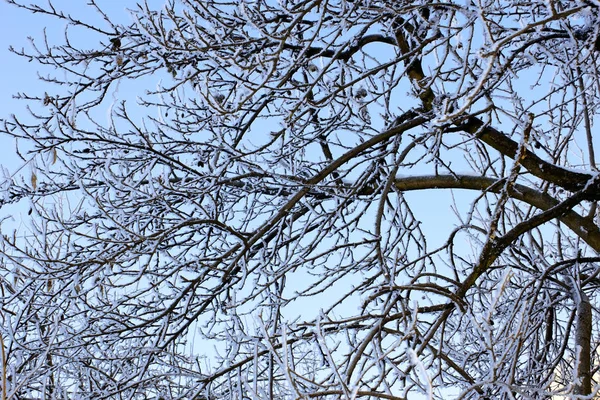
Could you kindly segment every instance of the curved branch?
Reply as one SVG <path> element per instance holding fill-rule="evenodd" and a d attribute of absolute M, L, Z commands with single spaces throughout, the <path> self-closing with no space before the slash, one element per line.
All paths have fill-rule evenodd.
<path fill-rule="evenodd" d="M 525 155 L 518 161 L 533 175 L 570 191 L 577 191 L 583 189 L 592 176 L 588 173 L 569 170 L 545 161 L 529 150 L 525 150 Z M 518 150 L 519 144 L 500 131 L 488 125 L 475 116 L 470 116 L 461 123 L 457 122 L 458 128 L 473 135 L 505 156 L 515 159 Z M 405 59 L 406 73 L 419 93 L 419 98 L 423 101 L 423 106 L 426 111 L 431 110 L 435 98 L 435 94 L 427 82 L 427 78 L 423 70 L 421 58 L 416 56 L 411 59 Z M 411 47 L 408 40 L 403 33 L 401 27 L 405 27 L 411 32 L 415 31 L 414 27 L 399 17 L 396 22 L 395 36 L 397 44 L 402 54 L 406 55 L 410 53 Z"/>
<path fill-rule="evenodd" d="M 460 189 L 488 191 L 494 193 L 499 193 L 504 187 L 504 179 L 498 179 L 482 176 L 431 175 L 433 176 L 419 176 L 395 179 L 395 187 L 401 191 L 407 191 L 429 189 Z M 600 229 L 589 219 L 585 218 L 571 209 L 557 218 L 568 227 L 580 238 L 596 251 L 600 253 Z M 515 199 L 529 204 L 544 211 L 551 209 L 561 203 L 551 196 L 519 184 L 515 184 L 509 196 Z"/>
<path fill-rule="evenodd" d="M 306 53 L 306 57 L 315 57 L 313 56 L 329 58 L 338 60 L 347 61 L 356 53 L 362 49 L 366 44 L 375 43 L 395 44 L 394 38 L 378 34 L 371 34 L 363 37 L 356 41 L 356 43 L 351 46 L 346 50 L 341 52 L 337 50 L 318 47 L 309 47 Z M 304 46 L 283 43 L 283 48 L 287 50 L 298 51 L 306 50 Z M 273 43 L 273 45 L 279 45 L 279 43 Z"/>
<path fill-rule="evenodd" d="M 588 181 L 592 178 L 591 174 L 569 170 L 553 164 L 542 159 L 528 149 L 523 156 L 519 163 L 528 170 L 532 175 L 561 187 L 570 191 L 575 191 L 583 189 Z M 514 159 L 518 150 L 519 144 L 511 139 L 507 135 L 492 127 L 488 126 L 480 119 L 476 117 L 469 117 L 465 123 L 459 126 L 463 131 L 476 135 L 476 137 L 505 156 Z"/>

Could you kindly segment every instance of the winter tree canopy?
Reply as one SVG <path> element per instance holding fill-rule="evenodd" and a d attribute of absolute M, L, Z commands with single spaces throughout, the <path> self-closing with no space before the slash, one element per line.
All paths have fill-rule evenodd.
<path fill-rule="evenodd" d="M 62 35 L 47 35 L 40 25 L 32 34 L 31 46 L 12 50 L 38 66 L 38 91 L 15 94 L 29 106 L 29 113 L 1 116 L 0 130 L 15 140 L 23 167 L 3 173 L 0 202 L 3 216 L 12 207 L 25 207 L 23 227 L 16 230 L 3 218 L 0 246 L 2 369 L 2 399 L 537 399 L 592 398 L 600 389 L 596 374 L 600 367 L 600 220 L 600 177 L 595 157 L 600 98 L 600 2 L 593 0 L 493 0 L 432 2 L 423 0 L 171 0 L 166 3 L 88 0 L 87 12 L 72 12 L 70 2 L 7 0 L 64 28 Z"/>

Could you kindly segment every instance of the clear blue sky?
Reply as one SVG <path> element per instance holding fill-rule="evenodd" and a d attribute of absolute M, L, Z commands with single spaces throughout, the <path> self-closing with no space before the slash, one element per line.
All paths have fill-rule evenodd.
<path fill-rule="evenodd" d="M 38 44 L 43 38 L 43 33 L 46 28 L 50 37 L 56 39 L 59 44 L 65 23 L 46 15 L 36 14 L 9 4 L 4 0 L 0 0 L 0 118 L 6 118 L 12 114 L 23 116 L 27 115 L 26 106 L 28 102 L 13 99 L 14 95 L 19 92 L 26 92 L 32 94 L 38 94 L 43 88 L 43 84 L 37 79 L 37 73 L 43 69 L 34 62 L 29 62 L 24 58 L 16 55 L 9 51 L 10 45 L 17 49 L 32 50 L 29 37 L 33 37 Z M 0 163 L 12 171 L 23 163 L 16 156 L 13 141 L 4 135 L 0 135 Z M 63 7 L 69 10 L 84 11 L 86 2 L 60 0 L 53 3 L 58 7 Z M 34 3 L 47 6 L 47 1 L 35 1 L 27 0 L 23 2 L 29 4 Z M 51 73 L 46 67 L 42 70 L 44 74 Z M 122 4 L 127 2 L 116 1 L 114 2 Z"/>
<path fill-rule="evenodd" d="M 27 46 L 29 42 L 27 36 L 38 36 L 42 31 L 43 27 L 35 22 L 40 22 L 41 18 L 26 12 L 8 4 L 4 0 L 0 0 L 0 118 L 5 118 L 11 114 L 17 114 L 25 111 L 25 103 L 11 98 L 15 93 L 33 88 L 35 84 L 36 66 L 8 51 L 11 44 L 16 48 Z M 0 135 L 0 164 L 12 170 L 20 164 L 15 154 L 13 142 L 5 136 Z"/>
<path fill-rule="evenodd" d="M 56 18 L 46 15 L 36 14 L 9 4 L 4 0 L 0 1 L 0 118 L 5 118 L 12 114 L 23 116 L 26 112 L 26 102 L 13 99 L 13 95 L 19 92 L 27 92 L 31 94 L 39 94 L 44 92 L 44 84 L 37 79 L 37 73 L 41 70 L 45 75 L 53 72 L 46 66 L 41 67 L 34 62 L 30 62 L 8 51 L 9 46 L 19 49 L 31 50 L 31 43 L 28 37 L 34 38 L 37 43 L 42 43 L 45 28 L 52 44 L 62 44 L 64 40 L 65 21 L 60 21 Z M 51 2 L 56 8 L 88 22 L 95 21 L 106 29 L 106 25 L 85 1 L 73 0 L 56 0 Z M 137 0 L 98 0 L 95 2 L 117 22 L 128 23 L 132 20 L 126 9 L 135 7 Z M 13 141 L 0 134 L 0 164 L 12 170 L 21 164 L 15 154 Z M 48 4 L 48 0 L 17 0 L 25 4 L 38 4 L 44 7 Z M 152 8 L 159 9 L 165 0 L 152 0 L 148 2 Z M 80 37 L 79 32 L 70 39 L 75 39 L 76 45 L 84 42 L 85 34 Z M 89 47 L 93 47 L 95 43 L 85 43 Z M 97 42 L 97 37 L 92 40 Z"/>
<path fill-rule="evenodd" d="M 4 0 L 0 0 L 0 119 L 9 119 L 11 114 L 16 114 L 21 120 L 28 121 L 27 101 L 14 99 L 14 95 L 20 92 L 35 95 L 40 95 L 52 89 L 38 79 L 38 71 L 45 75 L 54 73 L 48 66 L 41 66 L 34 61 L 29 63 L 26 58 L 20 57 L 9 51 L 10 45 L 19 50 L 24 48 L 28 52 L 32 51 L 30 37 L 42 45 L 44 30 L 48 33 L 50 44 L 62 44 L 64 40 L 64 31 L 66 23 L 48 15 L 36 14 L 9 4 Z M 17 156 L 14 139 L 0 133 L 0 166 L 12 173 L 18 171 L 25 163 Z M 86 1 L 57 0 L 52 3 L 57 9 L 66 11 L 85 20 L 98 18 Z M 119 15 L 119 21 L 127 22 L 131 19 L 124 8 L 136 5 L 136 0 L 99 0 L 98 3 L 113 15 Z M 30 205 L 24 204 L 4 207 L 0 210 L 0 220 L 9 215 L 17 226 L 21 225 L 24 216 Z M 22 0 L 26 4 L 36 4 L 47 6 L 47 0 Z M 26 180 L 31 170 L 28 164 L 21 170 Z M 76 37 L 78 43 L 86 38 L 84 34 Z M 4 175 L 0 173 L 0 180 L 4 180 Z M 96 43 L 89 43 L 92 48 Z M 9 228 L 4 223 L 3 228 Z M 162 4 L 163 0 L 156 0 Z"/>
<path fill-rule="evenodd" d="M 22 117 L 27 117 L 26 102 L 13 99 L 12 96 L 18 92 L 27 92 L 31 94 L 43 94 L 45 84 L 38 80 L 37 74 L 40 70 L 45 74 L 53 73 L 48 66 L 40 66 L 8 51 L 9 47 L 32 49 L 28 37 L 33 37 L 39 44 L 43 38 L 44 29 L 46 29 L 52 44 L 62 44 L 65 22 L 46 15 L 35 14 L 8 4 L 4 0 L 0 0 L 0 69 L 0 118 L 6 118 L 11 114 L 16 114 Z M 425 193 L 422 202 L 413 203 L 414 210 L 425 225 L 441 228 L 438 240 L 429 241 L 433 249 L 445 238 L 446 231 L 456 223 L 449 208 L 452 196 L 451 191 L 430 191 Z M 137 0 L 97 0 L 97 4 L 120 22 L 127 23 L 131 20 L 126 8 L 134 8 Z M 88 21 L 98 18 L 86 1 L 64 0 L 56 0 L 52 3 L 59 9 Z M 14 142 L 9 138 L 0 134 L 0 164 L 13 172 L 23 164 L 16 155 Z M 47 0 L 19 0 L 26 4 L 35 3 L 43 6 L 47 5 Z M 464 196 L 470 197 L 475 194 L 456 190 L 453 194 L 460 199 Z M 149 2 L 152 8 L 158 9 L 165 0 L 153 0 Z M 93 48 L 94 43 L 86 43 L 78 37 L 79 42 Z M 28 166 L 22 171 L 28 175 L 30 170 Z M 441 221 L 447 221 L 448 225 L 442 228 Z M 125 95 L 123 86 L 119 96 Z M 420 196 L 415 193 L 411 193 L 406 196 Z M 19 216 L 15 215 L 15 219 L 19 220 Z M 433 202 L 438 207 L 432 207 Z M 6 210 L 0 214 L 5 214 Z"/>

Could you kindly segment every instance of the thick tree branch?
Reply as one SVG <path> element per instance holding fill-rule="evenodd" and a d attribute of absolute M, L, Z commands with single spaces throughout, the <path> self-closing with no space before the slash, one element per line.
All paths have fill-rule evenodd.
<path fill-rule="evenodd" d="M 520 159 L 520 164 L 524 167 L 533 175 L 539 178 L 571 191 L 581 190 L 593 175 L 582 172 L 577 172 L 557 166 L 542 159 L 529 150 L 525 150 L 525 155 Z M 470 133 L 505 156 L 514 159 L 516 156 L 519 145 L 502 132 L 486 124 L 481 119 L 471 116 L 458 126 L 466 132 Z M 432 110 L 435 94 L 428 84 L 428 79 L 423 70 L 421 58 L 416 55 L 410 59 L 405 59 L 406 72 L 414 87 L 418 89 L 420 98 L 423 104 L 424 110 Z M 409 41 L 403 32 L 403 28 L 411 32 L 415 32 L 415 28 L 401 18 L 396 21 L 397 26 L 395 32 L 397 45 L 404 56 L 412 51 Z"/>
<path fill-rule="evenodd" d="M 395 188 L 401 191 L 408 191 L 428 189 L 461 189 L 478 190 L 499 193 L 504 187 L 505 180 L 479 176 L 431 175 L 433 176 L 418 176 L 396 179 Z M 589 219 L 570 209 L 556 217 L 567 226 L 579 237 L 592 247 L 595 251 L 600 252 L 600 229 Z M 560 202 L 549 195 L 516 183 L 508 196 L 527 203 L 541 210 L 547 211 L 557 206 Z"/>
<path fill-rule="evenodd" d="M 529 150 L 526 150 L 524 156 L 519 163 L 528 170 L 532 175 L 570 191 L 576 191 L 582 189 L 592 177 L 592 175 L 584 172 L 578 172 L 557 166 L 542 159 Z M 473 134 L 480 140 L 507 157 L 514 159 L 517 153 L 519 144 L 508 137 L 508 136 L 496 129 L 487 125 L 477 117 L 469 117 L 465 123 L 460 125 L 460 128 L 469 133 Z"/>
<path fill-rule="evenodd" d="M 591 357 L 591 346 L 593 321 L 592 308 L 589 298 L 583 291 L 576 288 L 572 288 L 578 292 L 573 294 L 575 294 L 577 307 L 576 316 L 575 345 L 575 356 L 577 361 L 575 373 L 575 377 L 574 394 L 578 395 L 587 396 L 592 393 L 591 370 L 592 370 Z"/>

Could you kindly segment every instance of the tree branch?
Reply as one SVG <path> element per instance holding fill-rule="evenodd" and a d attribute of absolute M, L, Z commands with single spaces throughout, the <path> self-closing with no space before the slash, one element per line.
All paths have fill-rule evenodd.
<path fill-rule="evenodd" d="M 462 189 L 487 191 L 493 193 L 499 193 L 504 187 L 505 179 L 498 179 L 480 176 L 431 175 L 433 176 L 418 176 L 396 179 L 395 188 L 401 191 L 408 191 L 428 189 Z M 600 229 L 591 220 L 584 217 L 572 210 L 568 210 L 556 218 L 564 224 L 596 251 L 600 253 Z M 547 211 L 557 206 L 560 202 L 551 196 L 519 184 L 515 184 L 509 196 L 517 200 L 522 201 L 542 210 Z"/>

